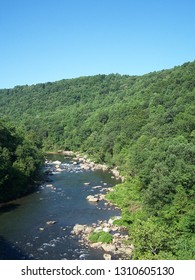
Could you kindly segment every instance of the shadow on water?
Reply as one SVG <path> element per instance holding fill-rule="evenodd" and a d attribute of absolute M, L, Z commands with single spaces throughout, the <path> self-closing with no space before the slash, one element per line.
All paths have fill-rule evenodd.
<path fill-rule="evenodd" d="M 15 246 L 4 238 L 5 237 L 0 236 L 0 260 L 29 260 L 30 258 L 28 256 Z"/>
<path fill-rule="evenodd" d="M 0 207 L 0 214 L 7 212 L 12 211 L 19 207 L 21 205 L 17 203 L 9 203 L 7 204 L 6 204 Z"/>

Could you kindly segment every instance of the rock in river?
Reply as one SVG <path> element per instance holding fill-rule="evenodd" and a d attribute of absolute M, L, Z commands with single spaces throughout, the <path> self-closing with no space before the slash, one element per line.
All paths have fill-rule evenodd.
<path fill-rule="evenodd" d="M 98 202 L 99 201 L 99 197 L 96 197 L 92 195 L 90 195 L 85 198 L 90 202 Z"/>
<path fill-rule="evenodd" d="M 109 254 L 104 254 L 103 256 L 105 260 L 111 260 L 111 255 Z"/>
<path fill-rule="evenodd" d="M 52 225 L 56 223 L 57 222 L 53 220 L 51 221 L 47 221 L 46 224 L 48 225 Z"/>

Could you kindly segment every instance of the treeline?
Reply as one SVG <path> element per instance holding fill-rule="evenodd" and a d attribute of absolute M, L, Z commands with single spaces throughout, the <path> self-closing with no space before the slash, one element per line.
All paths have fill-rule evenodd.
<path fill-rule="evenodd" d="M 62 149 L 86 152 L 90 157 L 99 162 L 105 162 L 111 166 L 118 166 L 121 172 L 127 179 L 125 184 L 118 186 L 110 198 L 122 207 L 123 218 L 120 222 L 128 226 L 130 231 L 130 237 L 135 246 L 134 258 L 140 259 L 145 258 L 152 259 L 165 258 L 194 259 L 195 237 L 195 128 L 195 62 L 190 62 L 169 70 L 160 71 L 141 76 L 131 76 L 115 74 L 87 77 L 29 86 L 18 86 L 12 89 L 5 89 L 0 91 L 0 112 L 25 128 L 28 133 L 35 130 L 37 138 L 43 145 L 44 151 Z"/>
<path fill-rule="evenodd" d="M 11 124 L 0 119 L 0 203 L 8 201 L 19 197 L 29 193 L 33 190 L 35 185 L 35 181 L 38 177 L 38 171 L 40 166 L 43 161 L 42 151 L 37 148 L 36 142 L 32 133 L 25 137 L 23 131 L 19 130 L 17 131 Z"/>

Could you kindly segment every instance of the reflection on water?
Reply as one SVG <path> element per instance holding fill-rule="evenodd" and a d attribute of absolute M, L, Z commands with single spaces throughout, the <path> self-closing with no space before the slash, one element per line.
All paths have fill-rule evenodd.
<path fill-rule="evenodd" d="M 103 200 L 96 204 L 90 203 L 85 199 L 90 194 L 94 195 L 99 193 L 99 189 L 92 188 L 106 183 L 106 187 L 110 187 L 116 184 L 116 180 L 112 178 L 110 173 L 99 171 L 78 171 L 75 167 L 75 171 L 73 170 L 58 173 L 54 175 L 50 176 L 52 182 L 43 184 L 37 192 L 20 199 L 0 209 L 0 259 L 80 259 L 103 259 L 103 251 L 89 248 L 77 241 L 79 239 L 71 234 L 72 229 L 75 224 L 90 224 L 95 223 L 99 220 L 107 220 L 112 216 L 119 215 L 119 210 L 105 206 Z M 57 155 L 52 155 L 52 160 L 58 160 L 65 161 L 63 156 Z M 90 182 L 90 185 L 86 185 L 85 182 Z M 46 223 L 50 221 L 54 221 L 54 223 Z M 65 163 L 70 163 L 67 159 Z"/>
<path fill-rule="evenodd" d="M 12 202 L 7 204 L 6 204 L 1 207 L 0 208 L 0 214 L 3 213 L 7 212 L 12 211 L 18 207 L 21 206 L 17 203 Z"/>

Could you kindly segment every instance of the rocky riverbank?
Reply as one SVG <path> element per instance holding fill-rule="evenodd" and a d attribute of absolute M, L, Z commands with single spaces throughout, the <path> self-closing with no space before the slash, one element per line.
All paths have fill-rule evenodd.
<path fill-rule="evenodd" d="M 104 259 L 111 259 L 116 257 L 120 259 L 131 259 L 132 252 L 134 248 L 132 244 L 130 244 L 129 239 L 128 232 L 126 228 L 115 225 L 113 221 L 122 218 L 118 216 L 108 220 L 100 221 L 91 225 L 83 224 L 85 225 L 76 224 L 73 228 L 71 233 L 73 237 L 77 237 L 80 243 L 86 247 L 89 247 L 101 250 L 103 255 Z M 63 163 L 59 161 L 50 161 L 46 160 L 45 164 L 46 172 L 50 175 L 62 172 L 82 172 L 90 170 L 95 171 L 95 170 L 112 171 L 112 177 L 117 179 L 124 180 L 124 178 L 118 172 L 117 168 L 113 169 L 109 169 L 105 164 L 98 164 L 88 159 L 87 156 L 78 154 L 80 153 L 74 153 L 70 151 L 59 151 L 59 154 L 62 154 L 66 157 L 71 157 L 71 163 Z M 109 207 L 108 210 L 113 206 L 106 198 L 107 193 L 114 190 L 113 188 L 109 188 L 105 182 L 100 185 L 92 186 L 90 182 L 85 182 L 83 187 L 88 187 L 92 190 L 97 192 L 93 195 L 91 194 L 86 196 L 86 200 L 90 203 L 97 204 L 97 209 L 101 209 L 103 201 L 104 205 Z M 111 242 L 107 243 L 103 242 L 91 242 L 88 237 L 93 233 L 97 233 L 99 232 L 105 232 L 111 234 Z M 53 187 L 52 184 L 46 186 Z"/>
<path fill-rule="evenodd" d="M 116 179 L 120 179 L 123 183 L 125 180 L 124 176 L 121 175 L 117 167 L 113 168 L 109 168 L 106 164 L 102 164 L 96 163 L 88 158 L 87 155 L 80 154 L 79 152 L 67 151 L 59 150 L 58 153 L 63 155 L 66 157 L 72 157 L 73 159 L 73 164 L 75 165 L 79 165 L 82 170 L 93 170 L 91 171 L 97 170 L 110 171 Z"/>
<path fill-rule="evenodd" d="M 125 227 L 121 227 L 114 224 L 114 220 L 115 221 L 121 218 L 121 216 L 118 216 L 111 218 L 107 221 L 99 221 L 91 225 L 85 225 L 77 224 L 73 227 L 72 234 L 78 236 L 81 243 L 92 248 L 101 249 L 103 252 L 104 259 L 112 259 L 113 254 L 114 255 L 119 257 L 119 259 L 130 259 L 134 248 L 132 244 L 130 244 L 129 240 L 128 231 Z M 102 186 L 96 186 L 92 187 L 101 191 L 97 194 L 87 196 L 86 198 L 89 202 L 98 204 L 102 200 L 106 206 L 113 206 L 111 202 L 106 199 L 106 193 L 115 190 L 112 188 L 105 188 Z M 103 242 L 91 242 L 89 238 L 92 233 L 97 233 L 102 232 L 109 233 L 111 236 L 112 242 L 107 244 Z"/>
<path fill-rule="evenodd" d="M 129 237 L 127 233 L 127 229 L 123 227 L 120 227 L 114 224 L 114 221 L 121 218 L 122 217 L 118 216 L 112 218 L 107 221 L 99 221 L 95 223 L 90 226 L 86 225 L 77 224 L 73 227 L 72 234 L 78 236 L 79 240 L 79 242 L 86 246 L 97 249 L 101 249 L 103 254 L 104 259 L 112 259 L 113 255 L 117 256 L 120 259 L 131 259 L 132 253 L 134 248 L 132 244 L 129 243 Z M 92 242 L 89 240 L 89 236 L 94 233 L 98 233 L 99 232 L 103 232 L 110 233 L 112 237 L 112 242 L 108 243 L 100 242 Z"/>

